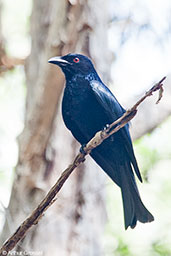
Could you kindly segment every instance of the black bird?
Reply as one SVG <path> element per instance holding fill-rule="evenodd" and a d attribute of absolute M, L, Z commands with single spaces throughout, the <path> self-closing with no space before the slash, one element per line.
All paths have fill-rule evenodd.
<path fill-rule="evenodd" d="M 70 54 L 60 57 L 52 57 L 48 62 L 58 65 L 62 70 L 66 79 L 66 84 L 62 104 L 62 114 L 66 127 L 70 130 L 77 141 L 84 145 L 94 136 L 96 132 L 104 128 L 106 125 L 111 123 L 121 117 L 125 111 L 112 93 L 101 80 L 89 58 L 80 54 Z M 95 149 L 93 149 L 90 155 L 96 162 L 110 177 L 121 189 L 123 204 L 125 224 L 125 230 L 129 227 L 134 228 L 138 220 L 143 223 L 154 221 L 154 218 L 144 205 L 141 200 L 136 183 L 133 171 L 134 170 L 138 178 L 142 182 L 141 176 L 134 153 L 131 138 L 129 132 L 129 126 L 127 125 L 111 136 Z"/>

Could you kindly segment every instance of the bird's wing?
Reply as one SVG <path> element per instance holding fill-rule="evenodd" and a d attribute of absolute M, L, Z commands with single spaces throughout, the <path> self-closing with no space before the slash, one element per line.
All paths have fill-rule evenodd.
<path fill-rule="evenodd" d="M 93 80 L 91 83 L 91 87 L 94 94 L 96 98 L 101 105 L 108 116 L 111 123 L 121 117 L 125 111 L 119 103 L 115 97 L 112 93 L 103 83 L 96 81 Z M 126 126 L 121 129 L 120 130 L 120 131 L 125 142 L 124 145 L 127 152 L 130 158 L 132 164 L 139 180 L 142 182 L 141 174 L 140 173 L 137 163 L 134 153 L 130 135 L 129 130 L 129 125 L 127 124 Z"/>

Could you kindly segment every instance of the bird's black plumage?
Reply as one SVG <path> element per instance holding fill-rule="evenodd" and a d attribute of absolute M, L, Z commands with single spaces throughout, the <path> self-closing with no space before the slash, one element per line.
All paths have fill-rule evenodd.
<path fill-rule="evenodd" d="M 109 124 L 118 119 L 125 111 L 111 92 L 103 83 L 97 73 L 91 61 L 88 57 L 78 54 L 69 54 L 62 57 L 54 57 L 49 60 L 49 62 L 60 66 L 66 77 L 66 84 L 62 104 L 62 112 L 64 121 L 67 128 L 71 131 L 73 135 L 82 145 L 87 143 L 93 136 L 107 124 Z M 125 225 L 126 230 L 129 226 L 133 229 L 136 225 L 137 221 L 144 223 L 153 221 L 154 219 L 150 212 L 145 207 L 141 200 L 135 180 L 133 171 L 133 169 L 141 182 L 142 180 L 134 153 L 129 131 L 129 127 L 128 124 L 121 129 L 103 142 L 103 143 L 93 150 L 90 155 L 96 162 L 110 177 L 121 189 L 123 202 Z"/>

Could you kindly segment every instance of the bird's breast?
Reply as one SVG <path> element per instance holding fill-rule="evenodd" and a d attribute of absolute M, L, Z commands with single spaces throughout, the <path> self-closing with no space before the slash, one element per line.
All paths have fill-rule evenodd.
<path fill-rule="evenodd" d="M 64 121 L 68 129 L 70 129 L 73 134 L 74 134 L 74 130 L 76 126 L 76 124 L 86 133 L 86 137 L 92 138 L 94 135 L 97 131 L 102 129 L 109 121 L 102 107 L 98 102 L 95 97 L 92 91 L 93 90 L 83 88 L 78 90 L 78 88 L 73 90 L 72 88 L 67 88 L 66 86 L 64 93 L 64 95 L 62 105 L 62 112 Z"/>

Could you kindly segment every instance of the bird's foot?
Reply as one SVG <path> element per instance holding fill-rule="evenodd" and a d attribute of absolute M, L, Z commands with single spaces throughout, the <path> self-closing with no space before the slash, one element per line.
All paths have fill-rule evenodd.
<path fill-rule="evenodd" d="M 106 124 L 103 128 L 102 130 L 105 131 L 111 126 L 108 124 Z"/>
<path fill-rule="evenodd" d="M 80 153 L 84 154 L 85 156 L 86 154 L 86 153 L 84 149 L 86 146 L 86 144 L 82 144 L 80 148 Z"/>

